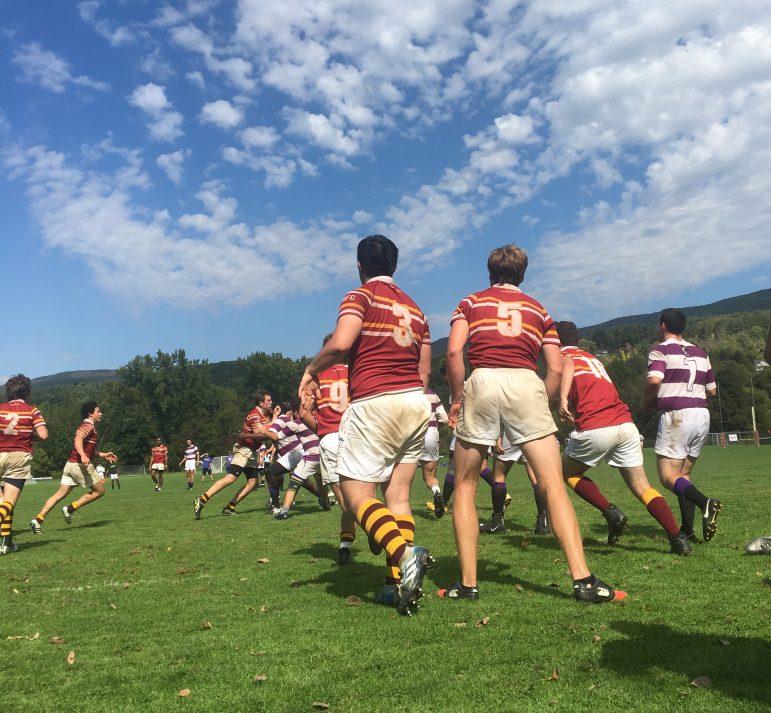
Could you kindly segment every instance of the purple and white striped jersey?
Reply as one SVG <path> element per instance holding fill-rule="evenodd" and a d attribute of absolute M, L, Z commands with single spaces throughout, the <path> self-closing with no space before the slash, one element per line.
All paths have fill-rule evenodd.
<path fill-rule="evenodd" d="M 648 377 L 657 377 L 662 379 L 657 396 L 657 410 L 668 411 L 695 408 L 708 408 L 707 390 L 714 390 L 716 386 L 715 378 L 709 358 L 704 350 L 684 340 L 669 339 L 653 347 L 648 356 Z"/>
<path fill-rule="evenodd" d="M 447 424 L 448 420 L 448 416 L 440 399 L 435 392 L 426 388 L 425 393 L 431 407 L 431 412 L 428 424 L 428 428 L 438 428 L 439 422 Z"/>
<path fill-rule="evenodd" d="M 312 462 L 316 462 L 320 460 L 320 454 L 319 439 L 316 433 L 310 430 L 299 418 L 287 422 L 287 427 L 293 431 L 299 440 L 304 450 L 304 460 Z"/>
<path fill-rule="evenodd" d="M 302 448 L 300 440 L 294 430 L 290 425 L 294 422 L 285 415 L 280 415 L 266 428 L 280 437 L 277 443 L 278 452 L 278 456 L 281 457 L 295 450 Z"/>

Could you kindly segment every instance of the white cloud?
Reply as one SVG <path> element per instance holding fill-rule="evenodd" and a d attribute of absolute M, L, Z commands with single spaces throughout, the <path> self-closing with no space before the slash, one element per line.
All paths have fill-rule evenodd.
<path fill-rule="evenodd" d="M 80 17 L 86 22 L 92 25 L 98 35 L 109 42 L 113 46 L 117 47 L 132 43 L 137 40 L 133 31 L 128 27 L 114 23 L 105 19 L 101 19 L 97 16 L 103 3 L 99 0 L 85 0 L 77 5 Z"/>
<path fill-rule="evenodd" d="M 203 88 L 205 84 L 203 74 L 199 71 L 194 71 L 192 72 L 186 73 L 185 78 L 192 84 L 200 88 Z"/>
<path fill-rule="evenodd" d="M 145 73 L 152 76 L 154 79 L 162 81 L 167 80 L 175 75 L 176 73 L 172 66 L 166 61 L 157 47 L 148 54 L 143 57 L 140 61 L 140 69 Z"/>
<path fill-rule="evenodd" d="M 23 81 L 40 86 L 56 93 L 61 93 L 65 91 L 66 87 L 70 84 L 100 91 L 106 91 L 110 88 L 108 83 L 92 79 L 84 75 L 74 75 L 70 64 L 52 52 L 43 48 L 36 41 L 15 49 L 13 56 L 13 61 L 20 70 L 21 74 L 19 78 Z"/>
<path fill-rule="evenodd" d="M 267 149 L 271 147 L 279 141 L 280 137 L 276 129 L 270 126 L 252 126 L 241 131 L 240 136 L 241 140 L 246 147 L 253 148 Z"/>
<path fill-rule="evenodd" d="M 205 104 L 202 109 L 199 117 L 202 123 L 208 123 L 213 124 L 225 129 L 231 129 L 243 122 L 244 114 L 240 108 L 234 106 L 226 100 L 218 100 L 213 102 Z"/>
<path fill-rule="evenodd" d="M 174 183 L 179 185 L 181 181 L 184 161 L 190 154 L 190 149 L 181 149 L 176 151 L 159 155 L 156 160 L 157 165 L 164 171 L 169 179 Z"/>
<path fill-rule="evenodd" d="M 361 152 L 363 148 L 361 139 L 369 135 L 367 131 L 352 130 L 347 133 L 326 116 L 302 110 L 288 111 L 288 119 L 287 132 L 305 138 L 317 146 L 330 150 L 337 154 L 349 157 Z"/>
<path fill-rule="evenodd" d="M 154 139 L 162 141 L 172 141 L 185 134 L 181 127 L 183 117 L 179 112 L 175 111 L 166 96 L 164 87 L 153 83 L 137 86 L 128 98 L 129 103 L 140 109 L 147 115 L 149 132 Z"/>

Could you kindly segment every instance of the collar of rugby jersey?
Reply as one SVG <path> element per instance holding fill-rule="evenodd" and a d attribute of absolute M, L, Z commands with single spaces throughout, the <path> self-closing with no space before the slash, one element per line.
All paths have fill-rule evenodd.
<path fill-rule="evenodd" d="M 394 284 L 394 279 L 389 276 L 377 276 L 371 278 L 367 280 L 366 284 L 373 281 L 379 281 L 387 283 Z"/>
<path fill-rule="evenodd" d="M 91 424 L 92 425 L 94 425 L 94 423 L 91 419 L 87 418 L 83 420 L 85 421 L 83 422 L 87 422 Z"/>
<path fill-rule="evenodd" d="M 512 290 L 517 292 L 521 292 L 520 288 L 514 285 L 507 283 L 497 283 L 491 286 L 506 289 Z"/>
<path fill-rule="evenodd" d="M 25 403 L 27 402 L 23 399 L 13 399 L 8 402 L 9 403 Z"/>
<path fill-rule="evenodd" d="M 668 344 L 677 344 L 687 346 L 694 346 L 686 340 L 681 336 L 679 338 L 671 337 L 661 343 L 665 345 Z"/>

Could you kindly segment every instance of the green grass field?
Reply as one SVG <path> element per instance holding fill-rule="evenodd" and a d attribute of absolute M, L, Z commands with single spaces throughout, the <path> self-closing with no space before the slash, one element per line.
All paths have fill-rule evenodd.
<path fill-rule="evenodd" d="M 743 555 L 745 541 L 770 529 L 771 449 L 706 449 L 693 480 L 724 504 L 716 538 L 685 560 L 670 555 L 662 532 L 610 468 L 596 468 L 593 478 L 630 517 L 632 531 L 612 550 L 604 544 L 605 524 L 599 513 L 575 498 L 591 568 L 601 577 L 631 594 L 625 603 L 588 607 L 571 601 L 569 577 L 555 539 L 529 535 L 534 519 L 531 489 L 520 466 L 508 476 L 514 500 L 507 516 L 509 534 L 480 540 L 480 601 L 444 602 L 434 592 L 457 577 L 450 516 L 436 522 L 422 507 L 428 497 L 421 481 L 413 489 L 418 541 L 429 546 L 438 560 L 426 583 L 427 593 L 418 616 L 406 619 L 372 602 L 383 576 L 383 561 L 372 556 L 361 533 L 355 545 L 355 561 L 343 569 L 336 564 L 338 513 L 324 513 L 305 496 L 291 520 L 277 523 L 264 514 L 265 489 L 243 502 L 239 516 L 219 516 L 230 490 L 214 498 L 196 523 L 181 474 L 172 475 L 162 495 L 153 492 L 149 478 L 123 478 L 121 487 L 78 513 L 68 527 L 57 510 L 49 515 L 42 535 L 34 537 L 25 526 L 56 484 L 42 483 L 26 488 L 14 519 L 19 552 L 0 559 L 4 585 L 0 621 L 0 683 L 3 711 L 160 711 L 312 711 L 314 702 L 328 704 L 330 711 L 540 710 L 768 710 L 771 705 L 771 560 Z M 480 484 L 480 514 L 489 513 L 489 489 Z M 688 685 L 699 675 L 712 678 L 710 691 Z"/>

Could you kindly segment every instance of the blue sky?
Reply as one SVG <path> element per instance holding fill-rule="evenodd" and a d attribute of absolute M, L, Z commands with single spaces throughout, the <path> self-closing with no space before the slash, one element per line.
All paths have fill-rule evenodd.
<path fill-rule="evenodd" d="M 0 375 L 114 367 L 141 353 L 184 347 L 190 355 L 220 361 L 262 350 L 296 356 L 312 353 L 334 322 L 339 297 L 355 283 L 355 242 L 373 231 L 390 235 L 402 251 L 398 280 L 429 315 L 435 337 L 447 334 L 449 314 L 462 296 L 486 285 L 485 262 L 489 249 L 509 241 L 522 245 L 531 257 L 525 286 L 556 316 L 585 324 L 674 304 L 697 304 L 768 287 L 771 172 L 771 17 L 768 9 L 739 0 L 715 15 L 711 1 L 550 3 L 382 0 L 145 2 L 78 2 L 0 3 L 0 256 L 7 294 L 13 295 L 12 338 L 0 358 Z"/>

